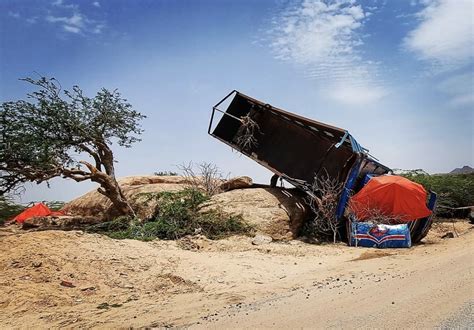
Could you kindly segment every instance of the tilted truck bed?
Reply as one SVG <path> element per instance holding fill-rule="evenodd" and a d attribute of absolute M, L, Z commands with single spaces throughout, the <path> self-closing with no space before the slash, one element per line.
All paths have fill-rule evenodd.
<path fill-rule="evenodd" d="M 247 96 L 237 91 L 233 91 L 214 107 L 209 128 L 209 134 L 243 153 L 294 185 L 305 190 L 310 186 L 316 175 L 326 174 L 333 178 L 337 178 L 341 182 L 345 182 L 353 167 L 364 159 L 369 160 L 366 165 L 372 165 L 363 172 L 385 173 L 390 170 L 370 158 L 367 153 L 346 130 L 309 119 L 277 108 Z M 244 149 L 238 143 L 238 138 L 243 125 L 241 119 L 248 115 L 259 127 L 255 132 L 256 143 Z M 213 130 L 213 122 L 217 111 L 224 114 Z M 230 98 L 232 100 L 225 111 L 218 107 Z"/>

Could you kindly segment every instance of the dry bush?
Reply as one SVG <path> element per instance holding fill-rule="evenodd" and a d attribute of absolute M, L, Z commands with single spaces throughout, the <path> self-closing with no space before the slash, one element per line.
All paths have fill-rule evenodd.
<path fill-rule="evenodd" d="M 377 207 L 369 205 L 365 205 L 362 209 L 362 213 L 366 215 L 364 221 L 366 221 L 375 224 L 381 224 L 390 225 L 404 223 L 401 216 L 397 215 L 389 215 L 385 212 L 381 210 Z M 348 209 L 348 214 L 350 215 L 350 219 L 356 219 L 355 213 L 350 203 Z M 359 208 L 360 210 L 360 205 Z"/>
<path fill-rule="evenodd" d="M 187 182 L 188 188 L 196 190 L 204 191 L 208 196 L 212 196 L 221 192 L 221 185 L 224 179 L 224 178 L 219 168 L 214 164 L 203 162 L 197 165 L 197 171 L 195 171 L 195 167 L 193 163 L 189 162 L 188 164 L 183 164 L 178 167 L 182 172 Z"/>
<path fill-rule="evenodd" d="M 331 178 L 326 174 L 322 176 L 315 176 L 311 187 L 310 188 L 314 196 L 307 198 L 307 202 L 311 209 L 315 217 L 308 223 L 308 228 L 311 234 L 315 234 L 332 235 L 333 241 L 335 243 L 337 239 L 337 235 L 339 227 L 339 221 L 336 216 L 337 207 L 343 188 L 343 184 L 336 179 Z"/>

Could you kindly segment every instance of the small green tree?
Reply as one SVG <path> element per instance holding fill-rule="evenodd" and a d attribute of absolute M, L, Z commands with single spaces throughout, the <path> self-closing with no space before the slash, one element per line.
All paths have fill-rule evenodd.
<path fill-rule="evenodd" d="M 403 176 L 411 180 L 421 184 L 428 190 L 435 191 L 438 195 L 438 211 L 442 211 L 443 208 L 451 208 L 466 207 L 474 205 L 474 173 L 466 174 L 440 174 L 430 175 L 426 172 L 422 173 L 417 173 L 409 172 L 403 175 Z"/>
<path fill-rule="evenodd" d="M 134 212 L 116 181 L 114 165 L 114 156 L 110 146 L 115 143 L 127 148 L 140 139 L 136 136 L 142 133 L 139 123 L 145 116 L 133 110 L 131 105 L 125 100 L 117 90 L 111 91 L 102 88 L 93 98 L 86 97 L 78 86 L 74 86 L 71 91 L 63 90 L 55 78 L 48 79 L 43 77 L 37 81 L 30 78 L 22 79 L 38 89 L 28 95 L 28 99 L 2 103 L 0 107 L 0 195 L 18 191 L 25 182 L 45 182 L 54 177 L 70 178 L 78 182 L 90 180 L 99 184 L 98 191 L 110 199 L 117 211 L 125 215 L 134 215 Z"/>
<path fill-rule="evenodd" d="M 14 203 L 12 200 L 5 196 L 0 196 L 0 225 L 4 224 L 3 223 L 24 210 L 25 208 L 24 206 Z"/>

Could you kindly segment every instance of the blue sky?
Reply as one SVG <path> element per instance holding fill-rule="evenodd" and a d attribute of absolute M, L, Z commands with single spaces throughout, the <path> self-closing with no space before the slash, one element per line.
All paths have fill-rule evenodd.
<path fill-rule="evenodd" d="M 250 160 L 233 152 L 206 134 L 211 107 L 230 91 L 236 89 L 275 106 L 347 129 L 383 163 L 391 167 L 408 169 L 422 168 L 432 173 L 445 172 L 464 165 L 473 165 L 474 49 L 474 2 L 467 0 L 358 1 L 354 0 L 314 1 L 249 0 L 193 1 L 166 0 L 146 1 L 65 0 L 23 1 L 0 0 L 0 101 L 23 98 L 30 88 L 17 78 L 39 74 L 57 78 L 65 88 L 77 84 L 92 96 L 100 87 L 117 88 L 137 110 L 148 116 L 143 123 L 145 131 L 142 141 L 130 149 L 115 148 L 118 175 L 150 174 L 160 170 L 176 170 L 175 165 L 190 161 L 215 163 L 227 174 L 252 176 L 256 181 L 267 182 L 271 174 Z M 54 199 L 67 200 L 93 188 L 93 184 L 53 180 L 51 187 L 29 185 L 21 201 Z"/>

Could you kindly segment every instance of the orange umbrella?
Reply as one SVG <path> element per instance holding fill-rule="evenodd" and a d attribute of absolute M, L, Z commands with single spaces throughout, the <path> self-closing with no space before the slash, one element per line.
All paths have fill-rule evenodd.
<path fill-rule="evenodd" d="M 42 203 L 39 203 L 29 208 L 28 208 L 19 214 L 14 218 L 11 220 L 18 222 L 18 223 L 22 223 L 26 220 L 33 217 L 45 216 L 54 215 L 63 215 L 63 213 L 59 211 L 51 211 L 46 205 Z"/>
<path fill-rule="evenodd" d="M 384 215 L 399 218 L 402 222 L 406 222 L 429 216 L 431 212 L 426 205 L 427 193 L 423 186 L 400 176 L 390 175 L 384 175 L 370 179 L 368 183 L 357 193 L 350 199 L 350 207 L 358 220 L 365 220 L 370 218 L 371 210 L 376 210 Z"/>

